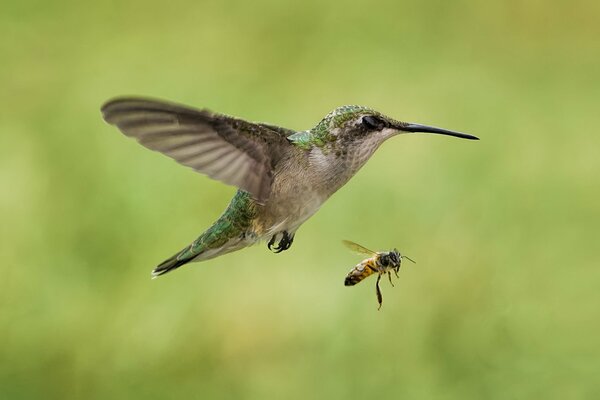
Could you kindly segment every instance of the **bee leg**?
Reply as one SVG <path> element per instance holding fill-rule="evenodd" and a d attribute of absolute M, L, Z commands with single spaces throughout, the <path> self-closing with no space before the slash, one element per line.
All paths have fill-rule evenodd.
<path fill-rule="evenodd" d="M 399 276 L 397 271 L 395 269 L 394 271 L 395 275 L 399 280 Z"/>
<path fill-rule="evenodd" d="M 381 274 L 379 274 L 377 279 L 376 286 L 376 292 L 377 298 L 379 305 L 378 309 L 379 311 L 382 305 L 382 294 L 379 285 Z"/>
<path fill-rule="evenodd" d="M 388 275 L 389 281 L 392 287 L 394 287 L 394 285 L 392 281 L 391 274 L 392 273 L 388 271 Z"/>

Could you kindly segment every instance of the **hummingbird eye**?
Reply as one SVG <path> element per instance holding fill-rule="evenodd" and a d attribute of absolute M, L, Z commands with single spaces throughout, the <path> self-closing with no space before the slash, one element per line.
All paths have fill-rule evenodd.
<path fill-rule="evenodd" d="M 363 126 L 370 130 L 380 130 L 384 128 L 385 126 L 385 122 L 378 118 L 374 116 L 365 116 L 362 118 L 362 122 Z"/>

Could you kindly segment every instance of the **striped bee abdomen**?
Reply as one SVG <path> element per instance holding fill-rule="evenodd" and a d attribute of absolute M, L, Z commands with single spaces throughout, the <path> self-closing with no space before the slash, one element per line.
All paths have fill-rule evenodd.
<path fill-rule="evenodd" d="M 352 286 L 360 282 L 377 271 L 375 264 L 374 258 L 370 258 L 365 260 L 350 270 L 345 279 L 344 284 L 346 286 Z"/>

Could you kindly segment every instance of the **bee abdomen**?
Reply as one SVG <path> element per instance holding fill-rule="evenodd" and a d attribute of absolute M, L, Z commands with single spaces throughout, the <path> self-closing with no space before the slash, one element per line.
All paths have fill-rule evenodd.
<path fill-rule="evenodd" d="M 377 271 L 375 267 L 372 266 L 368 263 L 363 262 L 355 267 L 350 271 L 346 277 L 344 282 L 345 286 L 352 286 L 360 282 L 364 279 Z"/>
<path fill-rule="evenodd" d="M 345 286 L 352 286 L 360 282 L 360 281 L 365 278 L 358 275 L 354 275 L 350 274 L 347 276 L 346 277 L 344 283 Z"/>

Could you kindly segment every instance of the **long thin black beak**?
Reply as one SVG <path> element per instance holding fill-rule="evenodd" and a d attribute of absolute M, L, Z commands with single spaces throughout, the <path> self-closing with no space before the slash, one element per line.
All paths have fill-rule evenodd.
<path fill-rule="evenodd" d="M 466 139 L 475 140 L 479 140 L 479 138 L 474 136 L 463 133 L 457 132 L 435 127 L 423 125 L 412 123 L 408 123 L 400 127 L 400 130 L 410 132 L 421 132 L 439 134 L 457 137 Z"/>

